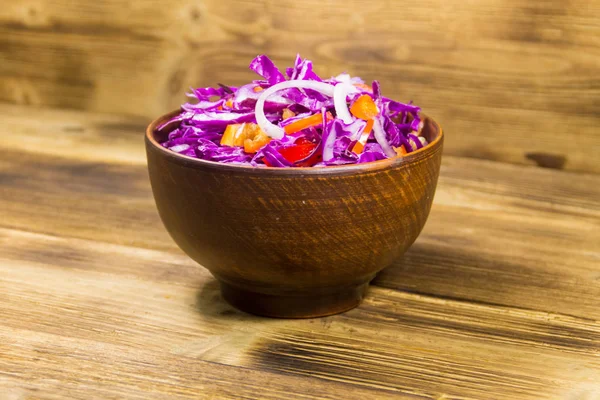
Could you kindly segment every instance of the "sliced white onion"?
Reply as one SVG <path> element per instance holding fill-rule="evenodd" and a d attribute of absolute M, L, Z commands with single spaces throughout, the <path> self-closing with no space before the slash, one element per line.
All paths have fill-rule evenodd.
<path fill-rule="evenodd" d="M 334 155 L 334 145 L 336 137 L 336 133 L 334 129 L 330 129 L 329 135 L 327 136 L 326 140 L 323 144 L 323 151 L 322 155 L 323 161 L 327 162 L 333 159 Z"/>
<path fill-rule="evenodd" d="M 333 95 L 335 108 L 336 112 L 336 116 L 338 117 L 347 125 L 353 122 L 353 119 L 348 109 L 347 102 L 346 100 L 348 95 L 354 93 L 358 91 L 353 85 L 344 82 L 336 85 L 334 91 Z"/>
<path fill-rule="evenodd" d="M 341 82 L 350 83 L 351 79 L 351 76 L 348 74 L 344 73 L 339 75 L 334 78 L 336 81 Z"/>
<path fill-rule="evenodd" d="M 357 140 L 362 136 L 365 134 L 364 131 L 366 127 L 367 123 L 367 122 L 357 118 L 352 123 L 346 127 L 349 131 L 353 131 L 356 133 L 350 138 L 353 140 Z M 370 132 L 367 134 L 367 138 L 369 136 Z"/>
<path fill-rule="evenodd" d="M 186 150 L 189 149 L 190 146 L 187 144 L 179 144 L 181 145 L 176 145 L 172 147 L 170 147 L 170 151 L 171 150 L 178 153 Z"/>
<path fill-rule="evenodd" d="M 334 80 L 338 82 L 343 82 L 351 84 L 364 84 L 364 82 L 361 78 L 357 77 L 353 77 L 346 73 L 344 73 L 332 78 L 331 80 Z"/>
<path fill-rule="evenodd" d="M 334 86 L 327 83 L 307 80 L 294 80 L 290 81 L 285 81 L 272 86 L 261 92 L 255 107 L 255 114 L 257 122 L 261 129 L 270 137 L 274 139 L 282 139 L 285 133 L 284 129 L 271 123 L 266 117 L 264 111 L 264 104 L 268 97 L 280 90 L 291 88 L 296 88 L 311 89 L 330 97 L 333 97 L 334 93 Z"/>
<path fill-rule="evenodd" d="M 386 134 L 378 118 L 374 119 L 373 129 L 375 138 L 379 144 L 382 148 L 383 152 L 385 153 L 387 157 L 394 157 L 397 155 L 395 151 L 392 147 L 388 142 L 386 138 Z"/>

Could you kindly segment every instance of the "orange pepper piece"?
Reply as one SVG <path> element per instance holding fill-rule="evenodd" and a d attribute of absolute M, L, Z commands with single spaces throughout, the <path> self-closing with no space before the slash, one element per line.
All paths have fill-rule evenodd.
<path fill-rule="evenodd" d="M 264 90 L 263 88 L 259 86 L 255 86 L 253 89 L 254 92 L 259 92 Z"/>
<path fill-rule="evenodd" d="M 244 132 L 245 124 L 232 124 L 227 126 L 221 138 L 220 144 L 223 146 L 227 146 L 231 147 L 239 145 L 239 140 L 236 140 L 236 138 L 242 136 L 241 145 L 243 145 L 243 140 L 245 140 L 246 136 Z"/>
<path fill-rule="evenodd" d="M 369 119 L 371 120 L 368 120 L 364 130 L 363 133 L 364 134 L 370 134 L 370 133 L 372 130 L 374 124 L 374 120 L 373 119 Z"/>
<path fill-rule="evenodd" d="M 370 92 L 372 92 L 372 87 L 363 83 L 355 83 L 354 86 L 360 89 Z"/>
<path fill-rule="evenodd" d="M 361 154 L 364 150 L 367 141 L 374 124 L 374 118 L 379 114 L 379 110 L 370 95 L 362 95 L 356 99 L 350 108 L 350 112 L 356 117 L 367 121 L 367 124 L 360 138 L 351 150 L 356 154 Z"/>
<path fill-rule="evenodd" d="M 313 126 L 316 126 L 322 124 L 322 114 L 318 113 L 311 116 L 301 119 L 290 124 L 285 126 L 284 129 L 287 134 L 292 134 Z M 326 115 L 328 120 L 334 119 L 328 111 Z"/>
<path fill-rule="evenodd" d="M 245 123 L 241 124 L 234 124 L 228 125 L 224 132 L 220 142 L 221 146 L 227 146 L 232 147 L 237 146 L 239 147 L 244 146 L 244 150 L 249 153 L 254 153 L 271 140 L 260 128 L 257 124 L 251 123 Z"/>
<path fill-rule="evenodd" d="M 402 145 L 399 147 L 394 148 L 394 149 L 399 156 L 403 156 L 407 154 L 407 152 L 404 146 L 405 145 Z"/>
<path fill-rule="evenodd" d="M 356 144 L 354 146 L 352 150 L 355 154 L 361 154 L 363 151 L 366 143 L 371 132 L 373 127 L 374 121 L 375 120 L 372 119 L 368 120 L 364 130 Z"/>
<path fill-rule="evenodd" d="M 272 140 L 271 138 L 262 131 L 255 123 L 251 125 L 256 125 L 256 129 L 254 131 L 254 135 L 245 139 L 243 144 L 245 153 L 255 153 Z"/>
<path fill-rule="evenodd" d="M 350 108 L 350 112 L 356 117 L 365 120 L 369 120 L 375 117 L 379 114 L 379 110 L 370 95 L 362 95 L 356 99 Z"/>

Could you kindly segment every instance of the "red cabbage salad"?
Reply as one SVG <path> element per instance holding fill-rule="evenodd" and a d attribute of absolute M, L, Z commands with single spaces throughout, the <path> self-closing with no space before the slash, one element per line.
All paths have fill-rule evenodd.
<path fill-rule="evenodd" d="M 367 86 L 362 79 L 345 74 L 323 80 L 313 70 L 312 62 L 297 56 L 293 67 L 287 68 L 284 75 L 266 55 L 259 55 L 251 63 L 249 68 L 262 78 L 240 87 L 224 86 L 194 89 L 187 95 L 197 101 L 181 105 L 181 113 L 161 126 L 159 130 L 169 131 L 167 139 L 161 144 L 167 149 L 191 157 L 223 163 L 251 165 L 257 167 L 317 167 L 363 163 L 403 156 L 428 144 L 420 134 L 423 124 L 419 116 L 420 108 L 414 105 L 401 103 L 382 96 L 378 81 Z M 180 124 L 173 129 L 175 121 Z"/>

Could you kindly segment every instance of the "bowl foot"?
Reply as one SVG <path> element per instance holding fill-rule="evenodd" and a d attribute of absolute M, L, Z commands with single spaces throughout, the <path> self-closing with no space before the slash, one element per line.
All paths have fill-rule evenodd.
<path fill-rule="evenodd" d="M 316 290 L 305 295 L 274 295 L 248 291 L 221 281 L 221 292 L 224 299 L 233 306 L 245 312 L 262 316 L 281 318 L 306 318 L 321 317 L 345 312 L 359 305 L 366 294 L 369 282 L 352 287 L 346 288 L 338 292 L 329 291 L 321 293 Z"/>

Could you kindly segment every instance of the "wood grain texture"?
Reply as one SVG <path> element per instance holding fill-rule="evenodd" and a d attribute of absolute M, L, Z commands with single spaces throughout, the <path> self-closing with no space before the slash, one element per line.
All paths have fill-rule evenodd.
<path fill-rule="evenodd" d="M 176 398 L 190 398 L 201 393 L 216 398 L 359 398 L 366 395 L 372 398 L 439 398 L 458 399 L 510 397 L 527 399 L 560 398 L 596 393 L 595 380 L 599 373 L 600 325 L 595 321 L 544 312 L 522 310 L 441 299 L 374 287 L 362 306 L 344 315 L 318 320 L 296 321 L 267 320 L 239 313 L 220 299 L 217 285 L 208 274 L 184 256 L 117 245 L 2 229 L 0 247 L 3 324 L 0 328 L 0 370 L 9 372 L 0 382 L 0 386 L 40 390 L 44 394 L 83 396 L 75 385 L 82 385 L 97 396 L 131 397 L 172 395 Z M 278 381 L 262 394 L 260 385 L 272 380 Z M 63 385 L 53 387 L 44 382 L 56 378 Z"/>
<path fill-rule="evenodd" d="M 317 320 L 282 321 L 258 318 L 238 312 L 221 299 L 216 281 L 176 247 L 163 229 L 153 204 L 143 152 L 143 120 L 73 111 L 52 111 L 3 105 L 0 110 L 4 124 L 0 163 L 0 395 L 10 399 L 120 398 L 143 399 L 371 399 L 596 399 L 600 394 L 600 178 L 593 174 L 579 174 L 445 156 L 431 216 L 420 237 L 402 260 L 379 275 L 361 306 L 349 313 Z"/>
<path fill-rule="evenodd" d="M 386 95 L 406 101 L 412 99 L 435 117 L 449 134 L 446 144 L 447 154 L 582 171 L 600 172 L 597 154 L 600 144 L 600 39 L 600 6 L 593 0 L 562 1 L 478 0 L 469 2 L 434 0 L 422 2 L 388 1 L 329 1 L 279 2 L 270 0 L 144 1 L 121 0 L 98 2 L 55 0 L 27 0 L 9 3 L 0 10 L 0 100 L 12 103 L 74 108 L 94 111 L 121 112 L 153 118 L 179 105 L 188 86 L 206 86 L 221 82 L 237 84 L 253 78 L 246 65 L 258 53 L 268 53 L 282 66 L 290 63 L 297 51 L 314 60 L 319 73 L 328 76 L 345 70 L 369 79 L 380 79 Z"/>
<path fill-rule="evenodd" d="M 595 298 L 599 295 L 597 278 L 600 182 L 596 176 L 550 171 L 528 168 L 525 174 L 520 167 L 445 156 L 431 218 L 417 242 L 398 266 L 385 272 L 390 278 L 386 285 L 402 285 L 402 289 L 451 297 L 455 295 L 478 301 L 600 318 Z M 5 212 L 1 220 L 3 226 L 55 235 L 63 235 L 112 243 L 177 252 L 176 247 L 162 228 L 153 205 L 145 166 L 141 131 L 130 127 L 125 119 L 86 113 L 37 111 L 33 113 L 13 106 L 1 106 L 1 111 L 10 133 L 0 143 L 3 150 L 0 205 Z M 108 143 L 115 128 L 120 138 L 119 149 L 113 149 Z M 546 282 L 545 290 L 527 290 L 527 286 Z M 39 129 L 45 120 L 54 121 L 44 130 Z M 535 247 L 530 245 L 531 236 L 540 238 Z M 576 289 L 580 296 L 571 299 L 568 294 Z M 496 285 L 486 285 L 491 275 Z M 102 215 L 99 219 L 90 209 Z M 35 146 L 26 144 L 35 139 Z M 29 119 L 20 118 L 26 112 Z M 517 284 L 520 290 L 510 290 Z M 562 302 L 552 301 L 559 296 Z M 122 161 L 129 154 L 130 161 Z"/>

